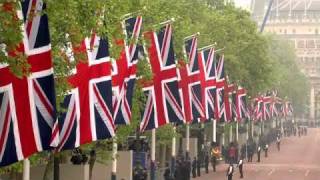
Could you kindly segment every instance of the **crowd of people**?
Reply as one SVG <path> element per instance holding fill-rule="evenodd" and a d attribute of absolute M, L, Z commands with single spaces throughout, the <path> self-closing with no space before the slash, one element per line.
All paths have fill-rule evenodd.
<path fill-rule="evenodd" d="M 236 142 L 232 142 L 227 146 L 220 145 L 216 143 L 213 143 L 207 147 L 201 150 L 199 154 L 195 157 L 191 159 L 189 156 L 185 156 L 180 153 L 177 158 L 174 168 L 167 163 L 166 163 L 164 172 L 163 173 L 163 180 L 187 180 L 201 176 L 201 172 L 209 173 L 209 167 L 211 163 L 213 172 L 217 171 L 216 170 L 216 166 L 219 160 L 224 159 L 225 163 L 229 164 L 226 174 L 228 180 L 232 180 L 235 164 L 239 171 L 240 178 L 244 178 L 243 169 L 244 160 L 247 159 L 247 162 L 253 162 L 253 160 L 257 162 L 261 162 L 261 156 L 268 157 L 269 147 L 270 143 L 275 143 L 278 151 L 280 151 L 281 139 L 283 137 L 296 136 L 298 135 L 299 137 L 307 134 L 307 128 L 303 126 L 284 126 L 283 129 L 271 129 L 268 133 L 259 136 L 258 140 L 256 142 L 253 138 L 249 138 L 245 144 L 240 145 Z M 146 169 L 137 167 L 134 171 L 134 174 L 137 180 L 143 180 L 147 178 L 147 174 Z"/>

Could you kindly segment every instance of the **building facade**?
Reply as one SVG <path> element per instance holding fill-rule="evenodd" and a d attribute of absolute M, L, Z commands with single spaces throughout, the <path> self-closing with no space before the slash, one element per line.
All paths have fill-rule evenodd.
<path fill-rule="evenodd" d="M 309 78 L 311 86 L 310 99 L 309 116 L 310 122 L 314 122 L 320 115 L 320 0 L 273 0 L 269 17 L 266 23 L 264 31 L 265 32 L 273 33 L 289 40 L 295 48 L 297 59 L 297 63 L 303 73 Z M 252 7 L 253 18 L 258 22 L 259 28 L 261 25 L 269 4 L 270 0 L 252 0 L 251 9 Z"/>

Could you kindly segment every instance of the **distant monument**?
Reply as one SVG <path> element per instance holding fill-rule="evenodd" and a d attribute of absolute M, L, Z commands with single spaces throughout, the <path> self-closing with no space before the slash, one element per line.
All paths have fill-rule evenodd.
<path fill-rule="evenodd" d="M 309 114 L 302 118 L 310 119 L 311 124 L 315 123 L 316 117 L 319 117 L 320 111 L 320 58 L 320 37 L 319 33 L 320 29 L 320 0 L 274 0 L 271 10 L 270 15 L 265 27 L 265 32 L 273 33 L 290 40 L 295 49 L 297 57 L 297 63 L 304 74 L 309 78 L 311 86 Z M 269 3 L 269 0 L 252 0 L 251 7 L 252 15 L 260 27 Z"/>

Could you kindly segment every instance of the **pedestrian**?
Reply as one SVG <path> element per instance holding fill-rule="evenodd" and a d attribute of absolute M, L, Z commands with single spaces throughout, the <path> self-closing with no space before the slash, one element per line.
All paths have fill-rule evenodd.
<path fill-rule="evenodd" d="M 266 142 L 264 150 L 265 154 L 265 157 L 268 157 L 268 144 Z"/>
<path fill-rule="evenodd" d="M 175 172 L 174 176 L 176 180 L 178 180 L 182 179 L 182 175 L 183 171 L 182 173 L 182 166 L 180 158 L 177 162 L 176 169 L 175 167 Z"/>
<path fill-rule="evenodd" d="M 191 166 L 191 162 L 189 156 L 186 160 L 186 164 L 185 162 L 186 168 L 186 173 L 187 171 L 186 176 L 186 180 L 190 180 Z"/>
<path fill-rule="evenodd" d="M 201 165 L 200 156 L 198 156 L 197 161 L 197 176 L 200 177 L 201 175 Z"/>
<path fill-rule="evenodd" d="M 240 176 L 240 178 L 243 178 L 243 159 L 242 156 L 239 160 L 238 165 Z"/>
<path fill-rule="evenodd" d="M 258 159 L 257 162 L 260 162 L 260 159 L 261 147 L 259 143 L 257 150 L 257 155 Z"/>
<path fill-rule="evenodd" d="M 169 165 L 167 162 L 166 165 L 165 170 L 163 175 L 164 179 L 165 180 L 172 180 L 171 176 L 171 172 L 169 166 Z"/>
<path fill-rule="evenodd" d="M 229 159 L 230 163 L 235 163 L 236 161 L 236 149 L 232 143 L 229 149 L 229 154 L 228 152 L 229 156 Z"/>
<path fill-rule="evenodd" d="M 234 170 L 233 167 L 232 163 L 230 163 L 228 169 L 227 170 L 227 174 L 226 175 L 228 180 L 232 180 Z"/>
<path fill-rule="evenodd" d="M 182 174 L 182 179 L 185 180 L 189 180 L 190 178 L 190 174 L 188 165 L 188 161 L 186 160 L 185 159 L 182 163 L 182 170 L 181 168 Z"/>
<path fill-rule="evenodd" d="M 206 153 L 205 158 L 205 171 L 208 175 L 209 171 L 209 155 L 210 154 Z"/>
<path fill-rule="evenodd" d="M 277 136 L 277 148 L 279 152 L 280 150 L 280 136 Z"/>
<path fill-rule="evenodd" d="M 196 178 L 196 174 L 197 164 L 197 160 L 195 156 L 194 159 L 192 162 L 192 177 L 195 178 Z"/>

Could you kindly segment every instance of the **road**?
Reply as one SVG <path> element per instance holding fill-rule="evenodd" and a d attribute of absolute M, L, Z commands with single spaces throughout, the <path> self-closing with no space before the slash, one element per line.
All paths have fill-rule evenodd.
<path fill-rule="evenodd" d="M 283 138 L 281 142 L 281 150 L 282 151 L 278 152 L 275 144 L 272 144 L 269 149 L 270 149 L 268 158 L 262 157 L 262 161 L 259 163 L 255 162 L 251 163 L 244 163 L 244 178 L 241 180 L 320 180 L 320 129 L 308 129 L 308 135 L 300 137 L 296 136 L 296 137 Z M 196 180 L 221 180 L 226 179 L 226 173 L 227 165 L 219 165 L 217 172 L 213 173 L 212 171 L 208 174 L 202 173 L 202 176 L 195 179 Z M 239 180 L 239 174 L 236 170 L 233 180 Z M 256 160 L 256 155 L 253 159 Z"/>

